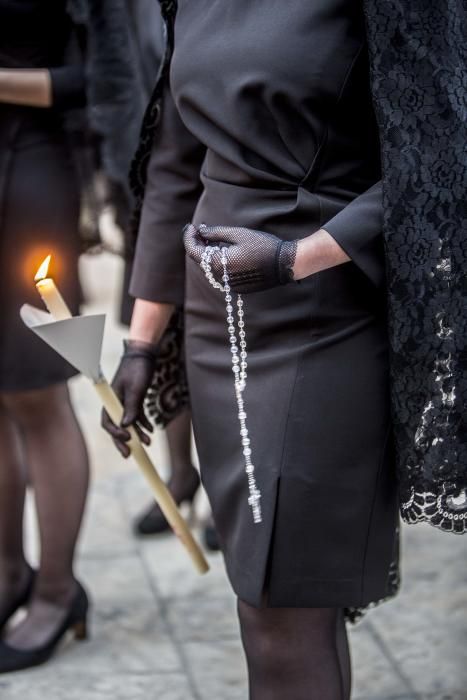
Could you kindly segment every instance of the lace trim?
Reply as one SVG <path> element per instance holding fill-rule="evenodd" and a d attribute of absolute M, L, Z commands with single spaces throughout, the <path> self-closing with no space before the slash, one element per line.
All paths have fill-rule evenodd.
<path fill-rule="evenodd" d="M 401 513 L 404 521 L 411 524 L 426 522 L 438 529 L 455 534 L 463 534 L 467 532 L 467 490 L 465 489 L 447 491 L 446 487 L 442 488 L 442 493 L 438 495 L 432 492 L 419 492 L 412 486 L 409 499 L 401 504 Z"/>

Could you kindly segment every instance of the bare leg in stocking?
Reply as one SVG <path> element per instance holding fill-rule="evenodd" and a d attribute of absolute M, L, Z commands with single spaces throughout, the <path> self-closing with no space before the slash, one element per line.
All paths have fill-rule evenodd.
<path fill-rule="evenodd" d="M 26 475 L 21 453 L 18 432 L 0 401 L 0 619 L 7 615 L 11 604 L 20 597 L 27 587 L 29 580 L 29 575 L 23 549 L 23 515 L 26 486 Z"/>
<path fill-rule="evenodd" d="M 171 473 L 168 486 L 176 502 L 192 501 L 199 486 L 199 475 L 191 461 L 191 414 L 190 410 L 185 410 L 170 422 L 166 429 L 170 457 Z M 148 510 L 136 521 L 136 530 L 141 534 L 155 534 L 167 530 L 169 526 L 159 507 L 156 503 L 152 503 Z"/>
<path fill-rule="evenodd" d="M 344 694 L 343 695 L 344 700 L 350 699 L 352 682 L 352 673 L 350 649 L 344 614 L 344 610 L 342 609 L 338 610 L 337 632 L 337 650 L 341 671 L 342 681 Z"/>
<path fill-rule="evenodd" d="M 5 640 L 16 648 L 24 649 L 41 645 L 51 637 L 63 620 L 76 591 L 73 567 L 75 547 L 81 524 L 87 494 L 89 474 L 87 451 L 81 431 L 72 408 L 66 384 L 60 384 L 43 390 L 20 392 L 4 395 L 4 404 L 18 427 L 22 442 L 36 502 L 41 548 L 40 568 L 27 616 L 24 621 L 11 631 Z"/>
<path fill-rule="evenodd" d="M 333 608 L 265 608 L 257 609 L 239 600 L 238 607 L 242 638 L 247 660 L 250 691 L 250 700 L 342 700 L 349 700 L 350 681 L 348 668 L 342 668 L 338 647 L 344 652 L 345 628 L 340 610 Z"/>
<path fill-rule="evenodd" d="M 199 483 L 198 473 L 192 464 L 191 457 L 191 412 L 188 410 L 184 410 L 167 426 L 166 431 L 170 456 L 171 468 L 171 476 L 169 482 L 170 489 L 176 501 L 184 500 L 184 496 L 193 494 L 196 490 Z"/>

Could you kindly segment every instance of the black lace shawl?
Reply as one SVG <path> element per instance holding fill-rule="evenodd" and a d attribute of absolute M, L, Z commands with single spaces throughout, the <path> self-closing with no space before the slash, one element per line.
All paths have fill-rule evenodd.
<path fill-rule="evenodd" d="M 400 0 L 364 0 L 371 65 L 371 81 L 382 146 L 384 223 L 391 358 L 392 407 L 396 441 L 402 517 L 408 522 L 427 521 L 438 528 L 459 534 L 467 531 L 467 220 L 466 197 L 467 173 L 467 41 L 467 0 L 413 0 L 409 4 Z M 135 220 L 135 231 L 144 194 L 147 164 L 160 111 L 161 94 L 173 46 L 173 22 L 178 4 L 173 0 L 159 0 L 165 23 L 166 48 L 156 87 L 144 119 L 139 149 L 131 171 L 131 182 L 138 204 Z"/>

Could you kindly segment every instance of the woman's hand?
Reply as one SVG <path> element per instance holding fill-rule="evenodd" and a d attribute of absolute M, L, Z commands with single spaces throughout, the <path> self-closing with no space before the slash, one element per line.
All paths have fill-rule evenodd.
<path fill-rule="evenodd" d="M 127 428 L 133 425 L 142 441 L 145 445 L 150 445 L 150 438 L 146 431 L 153 433 L 153 427 L 144 410 L 144 401 L 148 390 L 152 382 L 157 354 L 157 346 L 149 343 L 128 340 L 124 342 L 125 349 L 112 383 L 112 387 L 122 403 L 124 411 L 120 426 L 115 425 L 106 411 L 102 411 L 101 425 L 111 435 L 117 448 L 125 459 L 129 456 L 130 450 L 127 444 L 131 437 Z"/>
<path fill-rule="evenodd" d="M 296 255 L 297 241 L 284 241 L 271 234 L 245 228 L 216 226 L 210 227 L 203 225 L 196 227 L 192 223 L 185 228 L 184 239 L 187 254 L 200 265 L 207 246 L 215 246 L 226 247 L 225 254 L 230 287 L 238 293 L 244 293 L 262 291 L 293 280 L 293 267 Z M 211 270 L 215 280 L 222 283 L 223 269 L 222 254 L 218 251 L 211 256 Z"/>
<path fill-rule="evenodd" d="M 101 422 L 103 427 L 112 437 L 117 448 L 124 457 L 128 457 L 130 453 L 127 443 L 130 439 L 130 434 L 127 429 L 130 425 L 134 426 L 144 444 L 150 444 L 150 438 L 146 431 L 152 432 L 153 428 L 144 411 L 144 401 L 153 378 L 158 344 L 174 310 L 174 305 L 147 301 L 142 299 L 136 299 L 130 327 L 130 340 L 125 342 L 125 350 L 112 383 L 114 389 L 123 404 L 124 412 L 120 426 L 115 425 L 105 410 L 102 414 Z"/>
<path fill-rule="evenodd" d="M 188 255 L 199 264 L 207 246 L 215 246 L 226 247 L 225 255 L 231 288 L 236 292 L 243 293 L 265 290 L 295 280 L 300 280 L 322 270 L 348 262 L 350 258 L 329 233 L 322 229 L 301 240 L 284 241 L 271 234 L 249 229 L 222 226 L 210 227 L 203 225 L 196 227 L 191 224 L 186 227 L 184 236 L 185 246 Z M 222 283 L 223 269 L 221 252 L 217 251 L 211 256 L 211 270 L 215 280 Z"/>

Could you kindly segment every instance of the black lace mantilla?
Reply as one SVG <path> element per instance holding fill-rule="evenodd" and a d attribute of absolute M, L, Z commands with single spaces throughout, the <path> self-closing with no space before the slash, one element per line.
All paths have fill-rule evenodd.
<path fill-rule="evenodd" d="M 372 87 L 382 143 L 385 248 L 386 252 L 390 324 L 393 413 L 397 446 L 402 518 L 410 523 L 426 520 L 438 528 L 460 534 L 467 531 L 467 141 L 467 3 L 460 0 L 414 0 L 409 3 L 367 0 L 366 9 L 372 71 Z"/>

